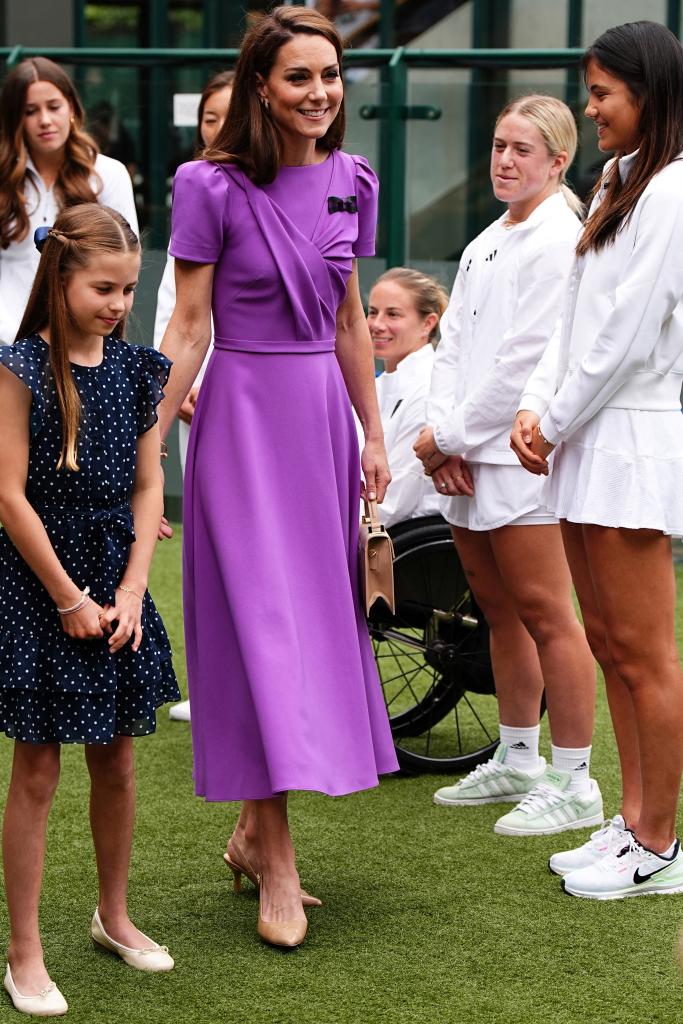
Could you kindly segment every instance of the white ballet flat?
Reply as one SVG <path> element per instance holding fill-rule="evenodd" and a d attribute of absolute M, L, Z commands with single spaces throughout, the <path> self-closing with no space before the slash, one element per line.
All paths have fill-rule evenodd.
<path fill-rule="evenodd" d="M 16 1010 L 26 1014 L 45 1017 L 63 1015 L 68 1011 L 68 1004 L 54 982 L 52 982 L 38 994 L 29 996 L 23 995 L 17 990 L 12 977 L 9 963 L 7 963 L 6 971 L 3 984 L 11 999 Z"/>
<path fill-rule="evenodd" d="M 145 940 L 149 942 L 149 946 L 141 949 L 130 948 L 113 940 L 105 931 L 100 918 L 98 909 L 95 910 L 91 925 L 91 934 L 94 942 L 119 956 L 126 963 L 137 970 L 152 972 L 161 972 L 170 971 L 174 966 L 174 960 L 170 955 L 166 946 L 161 946 L 145 936 Z"/>

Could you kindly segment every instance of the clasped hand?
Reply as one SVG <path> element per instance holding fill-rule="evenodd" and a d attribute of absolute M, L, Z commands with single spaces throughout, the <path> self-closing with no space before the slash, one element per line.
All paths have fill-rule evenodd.
<path fill-rule="evenodd" d="M 107 604 L 101 606 L 90 598 L 83 607 L 76 612 L 61 616 L 63 629 L 67 635 L 77 639 L 101 639 L 105 634 L 109 635 L 108 645 L 111 653 L 117 653 L 133 636 L 132 651 L 138 651 L 142 638 L 141 616 L 142 612 L 142 601 L 134 594 L 117 589 L 114 606 Z M 113 622 L 118 624 L 113 630 Z"/>
<path fill-rule="evenodd" d="M 510 438 L 510 446 L 517 456 L 523 467 L 528 471 L 536 475 L 549 475 L 548 458 L 555 446 L 548 443 L 541 436 L 539 429 L 540 418 L 537 414 L 527 410 L 520 410 L 517 415 Z"/>

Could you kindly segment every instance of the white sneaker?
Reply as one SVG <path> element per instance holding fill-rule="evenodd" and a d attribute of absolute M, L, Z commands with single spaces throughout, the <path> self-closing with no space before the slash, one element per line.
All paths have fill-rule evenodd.
<path fill-rule="evenodd" d="M 499 819 L 494 826 L 494 832 L 504 835 L 523 836 L 554 834 L 564 831 L 598 825 L 604 821 L 602 800 L 598 784 L 590 779 L 590 791 L 586 794 L 570 791 L 571 773 L 549 767 L 532 791 L 511 811 Z"/>
<path fill-rule="evenodd" d="M 515 767 L 505 764 L 507 746 L 501 742 L 492 759 L 478 766 L 464 778 L 454 785 L 441 788 L 435 793 L 433 799 L 436 804 L 451 806 L 471 806 L 503 802 L 514 803 L 531 791 L 545 772 L 546 764 L 545 759 L 541 757 L 537 769 L 530 773 L 525 772 Z"/>
<path fill-rule="evenodd" d="M 663 857 L 640 845 L 633 835 L 629 833 L 628 841 L 620 850 L 608 854 L 592 865 L 571 872 L 562 879 L 562 889 L 572 895 L 589 899 L 608 900 L 647 895 L 683 893 L 683 855 L 678 839 L 671 857 Z"/>
<path fill-rule="evenodd" d="M 185 700 L 174 705 L 169 709 L 169 719 L 171 720 L 189 722 L 191 721 L 190 703 L 189 700 Z"/>
<path fill-rule="evenodd" d="M 623 817 L 616 814 L 613 819 L 605 821 L 600 829 L 592 833 L 588 841 L 578 848 L 554 854 L 550 857 L 549 868 L 552 872 L 560 876 L 564 876 L 570 872 L 593 865 L 604 856 L 616 850 L 620 850 L 628 843 L 631 833 L 626 827 Z"/>

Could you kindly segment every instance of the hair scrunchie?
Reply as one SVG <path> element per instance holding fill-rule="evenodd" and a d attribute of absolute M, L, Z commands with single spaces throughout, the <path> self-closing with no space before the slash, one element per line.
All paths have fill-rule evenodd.
<path fill-rule="evenodd" d="M 52 226 L 40 226 L 34 230 L 34 243 L 39 253 L 42 253 L 43 248 L 48 236 L 52 229 Z"/>

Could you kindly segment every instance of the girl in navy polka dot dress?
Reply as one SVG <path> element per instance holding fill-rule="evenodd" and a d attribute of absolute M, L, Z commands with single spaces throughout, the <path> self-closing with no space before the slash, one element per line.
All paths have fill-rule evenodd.
<path fill-rule="evenodd" d="M 120 214 L 92 203 L 63 211 L 44 241 L 39 269 L 17 341 L 0 349 L 0 572 L 0 729 L 15 740 L 12 776 L 5 809 L 3 843 L 5 881 L 11 929 L 5 984 L 17 1010 L 51 1016 L 66 1012 L 66 1002 L 46 972 L 39 933 L 38 914 L 47 818 L 58 779 L 61 743 L 83 743 L 91 782 L 91 821 L 99 879 L 99 902 L 91 925 L 94 940 L 140 970 L 169 970 L 174 964 L 167 951 L 138 931 L 128 917 L 126 892 L 134 813 L 133 737 L 154 732 L 156 708 L 179 698 L 167 635 L 146 587 L 163 504 L 156 409 L 169 373 L 170 361 L 153 349 L 130 345 L 121 339 L 141 264 L 138 239 Z"/>

